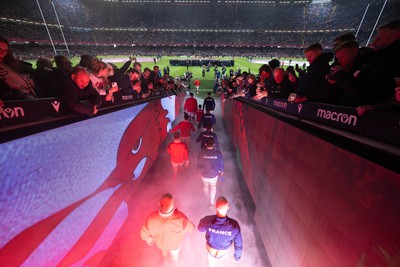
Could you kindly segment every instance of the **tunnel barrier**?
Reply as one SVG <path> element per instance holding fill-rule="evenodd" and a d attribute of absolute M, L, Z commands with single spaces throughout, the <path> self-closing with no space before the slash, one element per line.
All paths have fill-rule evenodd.
<path fill-rule="evenodd" d="M 241 98 L 235 100 L 222 102 L 224 123 L 227 131 L 231 136 L 239 165 L 256 207 L 254 218 L 271 263 L 275 267 L 305 266 L 316 267 L 394 266 L 398 265 L 400 258 L 400 229 L 398 225 L 400 218 L 400 176 L 398 170 L 398 154 L 385 151 L 385 160 L 393 162 L 390 169 L 362 156 L 369 153 L 376 154 L 379 147 L 370 151 L 371 139 L 342 130 L 336 127 L 337 122 L 345 129 L 361 126 L 368 117 L 358 118 L 355 126 L 351 117 L 336 120 L 323 118 L 328 114 L 319 116 L 321 108 L 333 112 L 353 115 L 354 111 L 344 108 L 303 102 L 301 112 L 298 105 L 289 103 L 283 100 L 270 100 L 267 105 L 254 102 Z M 388 129 L 398 131 L 398 122 L 387 129 L 386 120 L 377 121 L 380 130 L 390 136 Z M 398 146 L 389 144 L 393 151 L 398 152 Z M 311 124 L 307 116 L 317 117 Z M 390 118 L 397 115 L 387 114 Z"/>

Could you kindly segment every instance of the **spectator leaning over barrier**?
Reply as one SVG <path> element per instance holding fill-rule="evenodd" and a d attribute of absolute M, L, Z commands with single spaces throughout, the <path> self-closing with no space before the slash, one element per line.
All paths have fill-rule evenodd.
<path fill-rule="evenodd" d="M 307 71 L 299 81 L 298 92 L 298 96 L 295 101 L 298 102 L 306 101 L 307 100 L 317 102 L 328 102 L 329 93 L 328 88 L 329 84 L 325 77 L 330 73 L 330 62 L 333 58 L 333 53 L 329 52 L 324 52 L 322 47 L 319 43 L 315 43 L 308 46 L 304 51 L 305 56 L 310 65 L 307 67 Z"/>
<path fill-rule="evenodd" d="M 113 99 L 113 94 L 119 92 L 119 89 L 118 84 L 113 78 L 113 81 L 110 80 L 110 77 L 114 77 L 115 72 L 114 71 L 114 67 L 110 64 L 107 63 L 107 71 L 103 77 L 101 78 L 104 80 L 106 88 L 106 95 L 105 100 L 108 101 L 112 101 Z"/>
<path fill-rule="evenodd" d="M 92 70 L 89 71 L 90 77 L 91 82 L 93 87 L 94 88 L 98 91 L 100 95 L 106 95 L 109 88 L 109 86 L 106 78 L 109 72 L 109 67 L 106 63 L 102 61 L 97 58 L 93 58 L 92 65 Z"/>
<path fill-rule="evenodd" d="M 100 103 L 101 99 L 99 93 L 91 86 L 90 79 L 88 71 L 84 68 L 80 67 L 75 67 L 72 72 L 70 76 L 65 78 L 61 80 L 56 83 L 55 88 L 58 89 L 59 95 L 61 99 L 61 102 L 65 104 L 69 109 L 75 113 L 84 115 L 91 116 L 95 115 L 98 111 L 97 107 Z M 80 102 L 85 100 L 85 103 Z"/>
<path fill-rule="evenodd" d="M 268 96 L 268 92 L 265 88 L 265 84 L 261 83 L 257 83 L 256 94 L 252 99 L 260 101 L 264 103 L 266 101 L 264 101 Z"/>
<path fill-rule="evenodd" d="M 153 68 L 153 71 L 151 71 L 149 79 L 152 82 L 154 90 L 157 91 L 159 91 L 161 88 L 159 81 L 160 78 L 159 73 L 159 66 L 155 65 Z"/>
<path fill-rule="evenodd" d="M 32 99 L 36 98 L 36 94 L 34 90 L 34 81 L 30 78 L 28 74 L 19 74 L 20 67 L 19 69 L 20 64 L 15 58 L 10 47 L 8 40 L 4 38 L 0 37 L 0 99 L 6 100 L 27 99 Z"/>
<path fill-rule="evenodd" d="M 252 98 L 256 95 L 257 83 L 255 75 L 251 74 L 250 73 L 247 77 L 247 85 L 245 97 L 248 98 Z"/>
<path fill-rule="evenodd" d="M 374 39 L 371 46 L 376 52 L 374 56 L 374 59 L 371 64 L 361 71 L 359 76 L 361 80 L 357 85 L 360 91 L 364 88 L 373 95 L 369 97 L 365 97 L 362 101 L 361 105 L 357 109 L 358 114 L 361 115 L 367 110 L 375 109 L 389 111 L 399 111 L 399 106 L 396 98 L 397 92 L 393 89 L 400 87 L 400 83 L 399 79 L 400 75 L 400 67 L 398 62 L 400 61 L 400 19 L 397 19 L 386 24 L 380 27 L 377 34 Z"/>
<path fill-rule="evenodd" d="M 140 81 L 143 95 L 144 94 L 149 94 L 150 96 L 153 95 L 154 91 L 153 84 L 151 80 L 150 79 L 150 75 L 151 71 L 150 69 L 146 67 L 143 72 L 140 78 Z"/>
<path fill-rule="evenodd" d="M 123 74 L 119 76 L 118 77 L 117 82 L 122 94 L 128 95 L 134 95 L 134 99 L 139 99 L 147 97 L 147 95 L 143 95 L 141 91 L 141 87 L 139 77 L 140 79 L 140 74 L 138 70 L 131 68 L 133 69 L 129 69 L 127 74 Z"/>
<path fill-rule="evenodd" d="M 283 68 L 277 67 L 273 72 L 273 79 L 269 81 L 267 85 L 268 95 L 269 98 L 278 98 L 287 99 L 291 93 L 293 93 L 296 91 L 297 81 L 294 82 L 290 81 L 288 76 L 285 72 Z"/>
<path fill-rule="evenodd" d="M 338 64 L 331 67 L 331 71 L 327 78 L 327 79 L 331 84 L 330 89 L 332 97 L 329 103 L 333 104 L 347 106 L 355 106 L 357 102 L 356 95 L 355 80 L 365 64 L 359 49 L 359 43 L 353 40 L 349 40 L 342 43 L 337 46 L 334 51 Z"/>
<path fill-rule="evenodd" d="M 259 69 L 259 79 L 261 83 L 266 84 L 270 79 L 272 75 L 272 72 L 270 66 L 267 64 L 263 64 Z"/>

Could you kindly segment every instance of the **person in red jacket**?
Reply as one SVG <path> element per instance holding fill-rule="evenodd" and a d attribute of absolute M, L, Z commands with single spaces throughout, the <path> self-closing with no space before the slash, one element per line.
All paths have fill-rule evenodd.
<path fill-rule="evenodd" d="M 190 118 L 194 120 L 196 114 L 197 108 L 197 101 L 194 97 L 194 94 L 192 93 L 190 93 L 190 97 L 186 99 L 184 106 L 184 111 L 187 112 L 190 117 Z"/>
<path fill-rule="evenodd" d="M 175 132 L 179 130 L 180 128 L 181 140 L 183 142 L 188 146 L 190 142 L 190 135 L 191 131 L 195 131 L 195 129 L 191 122 L 189 122 L 189 116 L 186 112 L 184 115 L 184 121 L 181 122 L 172 129 L 171 132 Z"/>
<path fill-rule="evenodd" d="M 195 79 L 195 81 L 193 83 L 196 89 L 196 93 L 198 94 L 200 85 L 201 83 L 199 79 Z"/>
<path fill-rule="evenodd" d="M 188 151 L 187 147 L 185 143 L 181 142 L 180 137 L 180 133 L 175 131 L 174 136 L 174 141 L 169 144 L 167 150 L 167 151 L 170 155 L 170 159 L 173 169 L 173 181 L 175 185 L 176 183 L 176 179 L 179 168 L 181 166 L 185 165 L 185 167 L 188 167 L 189 165 Z"/>

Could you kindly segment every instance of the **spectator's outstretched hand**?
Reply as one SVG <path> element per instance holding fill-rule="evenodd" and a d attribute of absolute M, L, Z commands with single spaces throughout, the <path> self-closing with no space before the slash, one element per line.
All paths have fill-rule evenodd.
<path fill-rule="evenodd" d="M 357 114 L 360 116 L 364 115 L 366 111 L 374 109 L 372 108 L 374 107 L 370 105 L 366 105 L 364 106 L 358 106 L 356 109 Z"/>

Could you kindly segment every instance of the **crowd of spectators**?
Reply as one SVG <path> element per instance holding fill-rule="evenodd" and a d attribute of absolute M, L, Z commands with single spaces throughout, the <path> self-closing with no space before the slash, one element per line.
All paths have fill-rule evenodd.
<path fill-rule="evenodd" d="M 346 31 L 356 31 L 360 23 L 367 5 L 364 1 L 339 1 L 319 4 L 278 4 L 261 6 L 256 4 L 229 4 L 212 2 L 207 4 L 152 3 L 132 3 L 120 2 L 67 0 L 69 1 L 53 1 L 67 42 L 73 44 L 143 45 L 150 46 L 155 45 L 202 46 L 236 46 L 301 47 L 316 41 L 327 47 L 334 37 Z M 6 2 L 0 12 L 2 23 L 0 27 L 0 35 L 11 40 L 15 39 L 43 40 L 49 44 L 49 37 L 35 1 L 19 0 Z M 361 44 L 365 44 L 377 18 L 384 1 L 376 0 L 371 3 L 361 26 L 358 39 Z M 53 40 L 57 42 L 63 41 L 53 7 L 49 2 L 43 1 L 41 8 Z M 399 17 L 400 11 L 396 1 L 389 1 L 380 19 L 382 25 L 392 18 Z"/>
<path fill-rule="evenodd" d="M 333 40 L 333 52 L 325 51 L 319 43 L 311 44 L 304 50 L 304 54 L 310 65 L 306 69 L 292 66 L 285 70 L 281 68 L 279 60 L 272 60 L 260 68 L 258 77 L 248 73 L 244 72 L 234 77 L 227 77 L 221 82 L 220 89 L 228 98 L 240 96 L 263 102 L 268 98 L 288 99 L 288 101 L 298 102 L 309 101 L 331 104 L 341 106 L 355 107 L 359 116 L 372 109 L 393 112 L 400 112 L 400 67 L 398 63 L 400 59 L 400 18 L 380 27 L 370 47 L 361 47 L 352 33 L 342 34 Z"/>
<path fill-rule="evenodd" d="M 113 101 L 116 96 L 130 95 L 130 99 L 137 100 L 163 94 L 175 94 L 188 86 L 191 80 L 187 76 L 171 78 L 165 70 L 163 75 L 156 64 L 152 71 L 148 68 L 141 69 L 141 64 L 131 57 L 120 69 L 111 63 L 107 63 L 90 54 L 82 54 L 78 66 L 74 66 L 67 55 L 57 55 L 52 59 L 45 57 L 39 57 L 36 63 L 36 69 L 22 61 L 15 58 L 11 47 L 7 39 L 0 37 L 0 101 L 28 99 L 32 100 L 40 98 L 57 97 L 73 112 L 89 116 L 96 115 L 99 105 Z"/>

